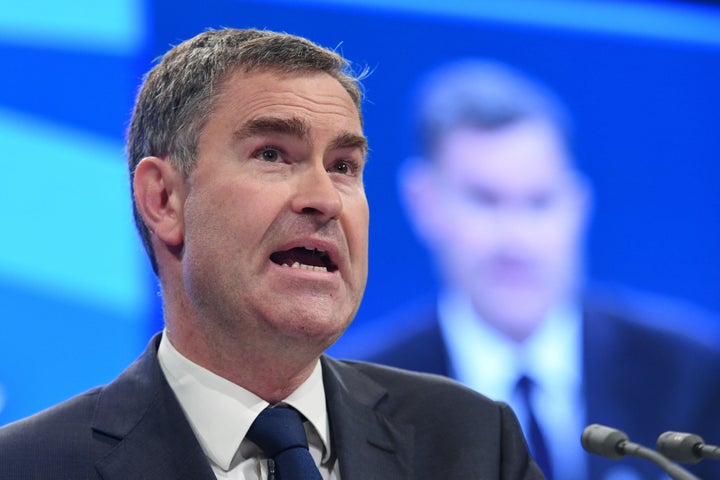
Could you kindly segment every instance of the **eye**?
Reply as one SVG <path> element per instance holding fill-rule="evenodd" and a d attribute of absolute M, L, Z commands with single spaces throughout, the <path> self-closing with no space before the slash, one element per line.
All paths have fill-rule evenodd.
<path fill-rule="evenodd" d="M 354 176 L 359 172 L 360 168 L 359 164 L 357 162 L 350 160 L 340 160 L 333 164 L 328 171 L 331 173 L 338 173 L 344 175 Z"/>
<path fill-rule="evenodd" d="M 282 155 L 279 149 L 272 147 L 264 147 L 259 149 L 253 153 L 253 157 L 266 162 L 278 162 L 282 160 Z"/>
<path fill-rule="evenodd" d="M 554 206 L 558 201 L 559 194 L 555 192 L 551 192 L 539 192 L 533 195 L 528 199 L 527 203 L 529 208 L 536 211 L 548 210 Z"/>
<path fill-rule="evenodd" d="M 482 188 L 471 188 L 469 191 L 465 192 L 467 199 L 471 201 L 472 204 L 479 207 L 495 207 L 501 203 L 500 197 L 492 192 Z"/>

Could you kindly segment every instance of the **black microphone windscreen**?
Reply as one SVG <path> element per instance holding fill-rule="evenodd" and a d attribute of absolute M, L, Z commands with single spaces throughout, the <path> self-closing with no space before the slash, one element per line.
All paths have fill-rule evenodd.
<path fill-rule="evenodd" d="M 702 447 L 703 439 L 699 436 L 694 434 L 668 431 L 659 436 L 656 444 L 657 450 L 671 460 L 691 464 L 697 463 L 703 458 L 701 453 L 697 447 Z"/>
<path fill-rule="evenodd" d="M 622 431 L 598 424 L 591 424 L 584 429 L 581 439 L 582 445 L 585 450 L 591 453 L 612 459 L 617 459 L 622 458 L 625 454 L 620 444 L 624 442 L 628 441 L 628 436 Z"/>

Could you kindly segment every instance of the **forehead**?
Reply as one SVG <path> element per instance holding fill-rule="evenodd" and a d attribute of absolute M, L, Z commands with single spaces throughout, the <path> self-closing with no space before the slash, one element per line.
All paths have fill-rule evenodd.
<path fill-rule="evenodd" d="M 261 116 L 295 117 L 302 118 L 311 125 L 318 122 L 336 126 L 358 132 L 362 130 L 359 110 L 348 93 L 338 80 L 323 72 L 302 72 L 286 73 L 265 69 L 248 72 L 240 71 L 232 72 L 222 81 L 209 121 L 217 120 L 234 121 L 237 127 L 248 121 Z"/>
<path fill-rule="evenodd" d="M 467 182 L 495 183 L 520 186 L 525 185 L 554 182 L 564 177 L 572 167 L 562 136 L 549 122 L 538 120 L 527 120 L 501 128 L 490 130 L 483 130 L 470 127 L 462 127 L 448 133 L 440 142 L 435 160 L 444 172 Z"/>

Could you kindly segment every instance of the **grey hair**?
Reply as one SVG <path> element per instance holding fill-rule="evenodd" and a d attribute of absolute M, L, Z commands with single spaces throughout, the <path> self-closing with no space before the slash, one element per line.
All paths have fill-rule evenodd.
<path fill-rule="evenodd" d="M 214 107 L 214 102 L 229 75 L 238 70 L 246 72 L 263 69 L 286 73 L 327 73 L 337 80 L 348 93 L 355 104 L 361 117 L 362 92 L 360 82 L 366 72 L 356 75 L 351 70 L 349 62 L 337 53 L 294 35 L 254 29 L 209 30 L 179 44 L 167 52 L 145 77 L 137 97 L 127 136 L 127 155 L 131 187 L 138 163 L 147 156 L 164 157 L 187 177 L 196 163 L 196 149 L 199 136 Z M 154 271 L 158 273 L 157 261 L 150 239 L 150 233 L 136 205 L 133 191 L 133 213 L 136 225 Z"/>
<path fill-rule="evenodd" d="M 505 64 L 491 60 L 470 58 L 447 63 L 432 71 L 421 80 L 414 94 L 416 130 L 420 148 L 425 158 L 432 159 L 440 142 L 447 133 L 462 127 L 469 127 L 484 130 L 498 129 L 520 121 L 536 118 L 548 121 L 556 127 L 567 140 L 570 134 L 571 124 L 569 112 L 557 96 L 548 87 Z"/>

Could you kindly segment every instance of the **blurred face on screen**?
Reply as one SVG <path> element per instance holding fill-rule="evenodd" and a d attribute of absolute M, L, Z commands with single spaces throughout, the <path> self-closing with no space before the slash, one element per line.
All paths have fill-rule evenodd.
<path fill-rule="evenodd" d="M 470 127 L 457 129 L 444 137 L 431 162 L 422 162 L 408 178 L 409 203 L 420 232 L 426 239 L 450 288 L 467 293 L 480 317 L 517 341 L 525 339 L 554 305 L 567 299 L 574 289 L 579 274 L 582 238 L 586 213 L 586 194 L 577 176 L 572 172 L 562 139 L 552 126 L 540 120 L 526 120 L 494 130 L 481 130 Z"/>

